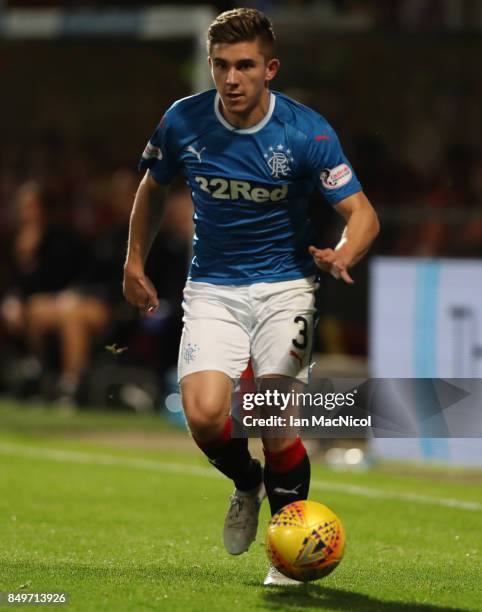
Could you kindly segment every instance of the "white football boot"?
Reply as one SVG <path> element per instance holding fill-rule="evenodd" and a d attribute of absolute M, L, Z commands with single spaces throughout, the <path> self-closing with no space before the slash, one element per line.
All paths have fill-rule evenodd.
<path fill-rule="evenodd" d="M 286 576 L 280 572 L 272 565 L 270 565 L 267 575 L 263 583 L 264 586 L 298 586 L 303 584 L 303 582 L 290 578 Z"/>
<path fill-rule="evenodd" d="M 263 481 L 255 490 L 246 492 L 235 489 L 234 493 L 230 496 L 230 505 L 226 517 L 224 525 L 224 545 L 229 554 L 238 555 L 247 551 L 251 543 L 255 540 L 258 526 L 258 517 L 261 504 L 266 495 Z"/>

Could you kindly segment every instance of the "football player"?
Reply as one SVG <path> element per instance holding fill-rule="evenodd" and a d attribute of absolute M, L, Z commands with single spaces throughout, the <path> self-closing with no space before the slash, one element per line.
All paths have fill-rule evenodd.
<path fill-rule="evenodd" d="M 269 87 L 279 69 L 272 23 L 257 9 L 236 9 L 219 14 L 208 30 L 208 57 L 215 88 L 174 102 L 164 115 L 143 152 L 140 167 L 146 171 L 137 191 L 130 222 L 130 235 L 124 273 L 124 295 L 131 304 L 144 311 L 153 312 L 159 303 L 155 288 L 145 274 L 144 265 L 162 214 L 150 195 L 167 184 L 182 170 L 192 194 L 195 226 L 193 256 L 184 292 L 184 324 L 178 364 L 183 406 L 192 436 L 213 466 L 235 482 L 224 528 L 224 544 L 233 556 L 245 552 L 256 535 L 259 508 L 266 491 L 272 514 L 290 502 L 308 498 L 310 465 L 302 440 L 294 435 L 263 438 L 265 465 L 250 456 L 247 438 L 233 437 L 230 413 L 233 382 L 240 378 L 250 359 L 255 377 L 263 388 L 275 388 L 277 379 L 306 381 L 313 337 L 317 275 L 322 269 L 343 282 L 352 284 L 350 269 L 366 253 L 380 228 L 376 213 L 366 197 L 332 127 L 318 113 Z M 315 234 L 308 210 L 309 196 L 316 188 L 347 223 L 337 247 L 320 249 L 313 246 Z M 292 583 L 271 567 L 264 584 Z"/>

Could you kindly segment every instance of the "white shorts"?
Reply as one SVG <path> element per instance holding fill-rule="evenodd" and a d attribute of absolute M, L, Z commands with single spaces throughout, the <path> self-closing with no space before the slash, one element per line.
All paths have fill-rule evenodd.
<path fill-rule="evenodd" d="M 184 290 L 184 326 L 180 346 L 178 365 L 178 378 L 200 371 L 211 370 L 225 372 L 231 379 L 239 379 L 251 358 L 255 378 L 272 374 L 283 375 L 307 381 L 311 357 L 315 314 L 315 292 L 319 285 L 314 277 L 295 280 L 237 286 L 188 281 Z"/>

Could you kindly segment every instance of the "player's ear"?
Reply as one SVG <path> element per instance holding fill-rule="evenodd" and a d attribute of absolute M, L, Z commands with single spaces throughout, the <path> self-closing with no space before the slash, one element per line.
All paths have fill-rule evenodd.
<path fill-rule="evenodd" d="M 268 60 L 265 70 L 265 80 L 268 81 L 272 80 L 276 75 L 279 69 L 280 65 L 280 61 L 276 58 L 271 58 L 273 59 Z"/>

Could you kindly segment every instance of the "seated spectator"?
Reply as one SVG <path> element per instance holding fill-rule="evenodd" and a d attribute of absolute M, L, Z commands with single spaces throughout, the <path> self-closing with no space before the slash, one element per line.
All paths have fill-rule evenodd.
<path fill-rule="evenodd" d="M 22 379 L 18 391 L 22 396 L 40 392 L 44 386 L 49 347 L 53 338 L 59 343 L 60 365 L 55 386 L 49 395 L 59 398 L 73 398 L 88 360 L 93 342 L 104 334 L 110 325 L 114 292 L 121 298 L 120 284 L 123 254 L 127 233 L 126 218 L 117 221 L 108 234 L 96 240 L 90 250 L 72 229 L 52 223 L 40 187 L 34 183 L 28 183 L 20 187 L 16 196 L 17 227 L 11 250 L 12 284 L 1 302 L 0 316 L 7 334 L 24 345 L 26 356 L 21 365 Z M 128 195 L 132 201 L 132 192 Z"/>
<path fill-rule="evenodd" d="M 86 251 L 80 238 L 72 231 L 51 221 L 49 207 L 39 185 L 33 182 L 24 183 L 18 190 L 15 199 L 16 226 L 9 253 L 10 285 L 0 304 L 0 319 L 7 335 L 23 346 L 29 358 L 25 361 L 26 367 L 21 387 L 24 393 L 36 390 L 41 378 L 42 363 L 49 333 L 56 327 L 62 302 L 60 293 L 81 278 L 86 260 Z"/>

